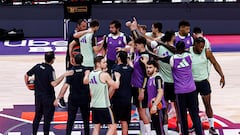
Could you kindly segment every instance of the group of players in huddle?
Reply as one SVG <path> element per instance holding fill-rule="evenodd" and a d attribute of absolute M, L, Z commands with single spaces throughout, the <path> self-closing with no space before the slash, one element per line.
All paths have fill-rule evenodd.
<path fill-rule="evenodd" d="M 45 77 L 42 69 L 46 70 L 46 62 L 48 66 L 53 63 L 55 56 L 53 52 L 47 52 L 45 55 L 45 63 L 38 64 L 28 71 L 25 77 L 26 85 L 30 76 L 35 75 L 35 95 L 36 113 L 33 125 L 33 134 L 35 135 L 39 125 L 42 115 L 44 115 L 44 135 L 47 135 L 49 131 L 51 118 L 53 118 L 54 106 L 60 106 L 64 107 L 64 102 L 63 98 L 69 86 L 68 104 L 67 108 L 68 112 L 68 119 L 67 123 L 66 134 L 70 135 L 71 133 L 78 109 L 80 109 L 84 125 L 84 131 L 85 135 L 90 135 L 89 123 L 90 109 L 92 112 L 92 122 L 94 126 L 92 134 L 96 135 L 100 134 L 100 128 L 102 124 L 108 124 L 108 128 L 107 135 L 117 135 L 117 124 L 120 123 L 123 135 L 128 135 L 128 126 L 131 121 L 131 115 L 132 103 L 136 106 L 139 115 L 140 131 L 142 135 L 151 135 L 152 128 L 155 130 L 157 135 L 168 135 L 168 111 L 170 110 L 171 104 L 175 107 L 177 119 L 176 123 L 179 134 L 186 135 L 193 131 L 198 135 L 202 135 L 203 131 L 199 117 L 198 94 L 200 93 L 204 104 L 210 127 L 209 134 L 218 135 L 214 127 L 213 113 L 211 105 L 211 90 L 209 80 L 210 67 L 212 65 L 221 77 L 220 82 L 221 87 L 224 87 L 225 81 L 223 73 L 220 66 L 211 52 L 211 45 L 199 27 L 195 27 L 190 35 L 190 23 L 185 20 L 179 22 L 178 32 L 171 30 L 162 33 L 162 23 L 158 22 L 152 24 L 151 32 L 146 32 L 146 26 L 138 24 L 134 17 L 132 21 L 126 22 L 126 26 L 131 30 L 131 37 L 121 32 L 121 23 L 115 20 L 110 23 L 109 27 L 110 33 L 98 42 L 94 34 L 99 28 L 99 21 L 93 20 L 89 23 L 90 27 L 87 28 L 88 21 L 84 20 L 79 21 L 75 30 L 70 36 L 66 59 L 66 66 L 68 71 L 58 78 L 52 77 Z M 48 92 L 41 92 L 41 85 L 45 83 L 52 89 L 62 81 L 66 75 L 66 79 L 56 99 L 54 91 Z M 187 116 L 188 111 L 190 115 L 193 125 L 189 130 Z M 50 102 L 48 107 L 44 107 L 47 101 Z M 45 100 L 46 94 L 50 100 Z M 52 66 L 49 71 L 54 72 Z"/>

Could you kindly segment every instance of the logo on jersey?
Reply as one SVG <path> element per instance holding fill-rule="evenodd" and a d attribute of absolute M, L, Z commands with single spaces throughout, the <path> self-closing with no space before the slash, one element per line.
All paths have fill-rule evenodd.
<path fill-rule="evenodd" d="M 89 83 L 92 84 L 97 84 L 96 77 L 97 76 L 93 76 L 93 78 L 91 78 Z"/>
<path fill-rule="evenodd" d="M 85 36 L 80 39 L 80 43 L 87 43 L 86 36 Z"/>
<path fill-rule="evenodd" d="M 122 41 L 120 40 L 118 40 L 118 44 L 121 45 L 122 43 Z"/>
<path fill-rule="evenodd" d="M 169 52 L 167 50 L 166 52 L 161 55 L 163 56 L 169 56 Z"/>
<path fill-rule="evenodd" d="M 189 39 L 188 41 L 187 39 L 186 43 L 187 45 L 191 44 Z"/>
<path fill-rule="evenodd" d="M 190 66 L 189 65 L 189 64 L 184 57 L 182 60 L 177 67 L 178 68 L 182 68 Z"/>

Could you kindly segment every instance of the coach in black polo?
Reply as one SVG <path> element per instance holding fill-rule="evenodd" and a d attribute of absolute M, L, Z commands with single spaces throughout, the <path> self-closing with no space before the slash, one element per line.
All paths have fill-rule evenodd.
<path fill-rule="evenodd" d="M 54 62 L 55 58 L 55 55 L 53 51 L 49 52 L 45 52 L 45 62 L 36 65 L 26 73 L 25 77 L 25 81 L 26 85 L 28 84 L 29 76 L 34 76 L 35 92 L 34 90 L 35 100 L 35 115 L 33 123 L 33 132 L 32 130 L 33 135 L 37 135 L 37 131 L 43 114 L 44 116 L 44 125 L 43 127 L 44 135 L 49 135 L 50 126 L 50 122 L 52 121 L 54 113 L 55 108 L 53 104 L 53 103 L 55 99 L 55 94 L 54 87 L 58 85 L 64 78 L 66 76 L 72 75 L 74 73 L 70 71 L 69 71 L 65 73 L 58 78 L 56 80 L 54 68 L 51 66 Z"/>

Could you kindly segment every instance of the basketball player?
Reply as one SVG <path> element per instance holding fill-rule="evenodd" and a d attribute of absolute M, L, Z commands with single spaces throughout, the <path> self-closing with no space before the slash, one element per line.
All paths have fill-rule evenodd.
<path fill-rule="evenodd" d="M 74 37 L 79 39 L 81 53 L 83 56 L 83 61 L 82 65 L 89 68 L 89 69 L 93 69 L 94 65 L 94 59 L 95 55 L 99 52 L 100 48 L 101 47 L 97 46 L 97 41 L 95 35 L 94 37 L 94 33 L 99 29 L 99 22 L 96 20 L 92 20 L 90 23 L 90 27 L 89 29 L 84 31 L 80 31 L 74 34 Z M 73 59 L 72 50 L 73 46 L 71 44 L 69 47 L 70 57 L 70 59 Z"/>
<path fill-rule="evenodd" d="M 225 84 L 225 81 L 223 73 L 221 69 L 221 67 L 216 60 L 211 51 L 203 46 L 206 44 L 204 38 L 200 37 L 195 39 L 193 47 L 190 47 L 190 52 L 192 56 L 192 70 L 197 92 L 202 96 L 202 98 L 205 108 L 206 113 L 208 117 L 210 127 L 209 129 L 209 133 L 213 135 L 217 135 L 217 133 L 214 127 L 214 123 L 213 112 L 211 104 L 211 89 L 210 84 L 208 80 L 209 76 L 208 64 L 208 60 L 212 63 L 215 69 L 221 77 L 220 82 L 221 87 L 223 88 Z"/>
<path fill-rule="evenodd" d="M 68 40 L 68 44 L 66 54 L 66 70 L 71 69 L 73 65 L 71 63 L 73 62 L 70 62 L 70 58 L 69 54 L 74 52 L 75 53 L 79 53 L 80 51 L 80 47 L 79 40 L 73 37 L 73 34 L 77 32 L 82 31 L 87 29 L 87 20 L 83 19 L 79 19 L 81 20 L 78 20 L 77 25 L 74 31 L 75 32 L 70 33 Z M 61 108 L 66 108 L 66 104 L 64 100 L 64 97 L 62 97 L 61 99 L 60 97 L 58 104 L 59 102 L 58 106 Z M 71 52 L 69 52 L 69 46 L 73 46 L 73 48 Z"/>
<path fill-rule="evenodd" d="M 163 32 L 162 34 L 162 23 L 160 22 L 155 22 L 157 23 L 153 23 L 151 29 L 152 32 L 147 32 L 145 35 L 152 38 L 154 40 L 161 40 L 161 39 L 164 34 Z"/>
<path fill-rule="evenodd" d="M 114 72 L 116 72 L 120 73 L 121 77 L 120 78 L 120 85 L 118 89 L 116 89 L 114 94 L 113 95 L 111 100 L 113 112 L 114 114 L 116 124 L 117 123 L 120 121 L 122 129 L 122 135 L 128 135 L 128 126 L 130 122 L 131 118 L 131 100 L 132 96 L 131 87 L 131 78 L 133 70 L 133 68 L 128 65 L 128 56 L 127 52 L 123 51 L 118 51 L 117 54 L 116 58 L 117 60 L 117 66 L 116 64 L 112 70 L 114 75 Z"/>
<path fill-rule="evenodd" d="M 146 63 L 141 62 L 144 60 L 145 62 L 149 60 L 150 57 L 145 47 L 146 43 L 146 39 L 142 37 L 141 37 L 134 39 L 135 47 L 135 52 L 136 50 L 134 61 L 133 59 L 133 63 L 134 71 L 133 71 L 131 83 L 133 87 L 133 102 L 136 106 L 137 107 L 140 118 L 140 125 L 141 133 L 144 134 L 145 134 L 146 131 L 148 135 L 151 135 L 151 129 L 150 122 L 146 113 L 146 108 L 148 107 L 147 102 L 147 96 L 146 85 L 147 81 L 146 68 Z"/>
<path fill-rule="evenodd" d="M 135 104 L 138 110 L 140 121 L 139 120 L 141 134 L 143 134 L 147 133 L 147 135 L 151 135 L 151 127 L 150 122 L 148 116 L 146 112 L 146 108 L 148 108 L 147 97 L 146 85 L 147 81 L 146 66 L 147 65 L 146 63 L 150 58 L 150 56 L 146 49 L 147 40 L 143 37 L 141 32 L 138 30 L 138 26 L 136 18 L 133 18 L 133 20 L 129 25 L 130 30 L 131 30 L 135 45 L 134 47 L 135 51 L 133 63 L 134 70 L 132 75 L 132 79 L 131 83 L 133 88 L 132 87 L 133 97 L 133 104 Z"/>
<path fill-rule="evenodd" d="M 45 52 L 45 62 L 40 64 L 37 64 L 26 73 L 24 78 L 26 86 L 28 84 L 29 76 L 33 76 L 34 74 L 35 82 L 34 80 L 35 88 L 34 94 L 35 96 L 35 114 L 32 126 L 32 133 L 33 135 L 37 135 L 37 133 L 42 116 L 43 114 L 44 118 L 44 123 L 43 127 L 44 135 L 49 135 L 50 126 L 50 122 L 52 121 L 55 109 L 53 103 L 55 99 L 55 94 L 54 87 L 55 87 L 62 82 L 61 81 L 65 78 L 64 77 L 74 74 L 73 73 L 72 71 L 68 71 L 66 72 L 56 79 L 55 74 L 54 68 L 51 66 L 54 62 L 55 58 L 55 55 L 53 51 L 49 52 Z"/>
<path fill-rule="evenodd" d="M 188 50 L 191 45 L 192 47 L 193 43 L 193 38 L 190 33 L 190 23 L 188 21 L 184 20 L 183 20 L 181 21 L 180 21 L 178 26 L 179 30 L 179 31 L 175 33 L 176 35 L 176 40 L 175 44 L 176 43 L 179 41 L 183 41 L 185 44 L 185 49 Z"/>
<path fill-rule="evenodd" d="M 100 126 L 103 124 L 108 124 L 109 130 L 108 128 L 107 135 L 112 135 L 117 132 L 116 131 L 117 126 L 115 123 L 112 111 L 110 107 L 110 104 L 109 93 L 111 93 L 110 88 L 111 90 L 118 89 L 119 87 L 120 81 L 120 77 L 121 75 L 117 72 L 114 73 L 114 78 L 115 76 L 116 80 L 115 82 L 108 73 L 104 71 L 107 67 L 106 59 L 102 56 L 97 56 L 94 60 L 95 68 L 89 75 L 86 80 L 88 80 L 90 89 L 91 97 L 92 117 L 92 121 L 94 124 L 93 135 L 99 135 L 100 131 Z"/>
<path fill-rule="evenodd" d="M 158 71 L 158 63 L 155 61 L 148 61 L 147 64 L 147 68 L 146 70 L 149 77 L 147 85 L 148 99 L 148 105 L 150 108 L 150 112 L 151 116 L 152 124 L 155 130 L 157 135 L 165 135 L 163 127 L 163 122 L 164 112 L 165 112 L 163 108 L 165 108 L 166 107 L 164 98 L 163 97 L 163 89 L 162 87 L 163 81 Z M 160 102 L 163 106 L 161 109 L 157 107 Z M 149 105 L 153 104 L 152 105 L 152 106 Z M 152 103 L 153 102 L 155 103 Z"/>
<path fill-rule="evenodd" d="M 83 83 L 85 72 L 90 72 L 89 70 L 85 69 L 86 68 L 82 66 L 83 56 L 80 54 L 76 54 L 75 56 L 74 63 L 75 63 L 71 70 L 75 71 L 73 72 L 75 73 L 71 76 L 68 76 L 66 80 L 66 81 L 62 87 L 60 92 L 57 98 L 54 103 L 55 106 L 57 106 L 59 101 L 58 100 L 62 98 L 64 95 L 69 86 L 70 86 L 70 92 L 68 98 L 68 118 L 67 122 L 66 135 L 71 135 L 72 128 L 75 120 L 78 109 L 79 107 L 80 109 L 84 125 L 84 133 L 85 135 L 89 135 L 89 126 L 90 106 L 90 93 L 89 86 Z"/>
<path fill-rule="evenodd" d="M 203 32 L 200 27 L 194 27 L 193 30 L 193 38 L 195 39 L 200 37 L 204 38 L 205 42 L 205 44 L 204 48 L 208 48 L 211 52 L 211 44 L 207 38 L 203 35 Z"/>
<path fill-rule="evenodd" d="M 114 64 L 115 64 L 116 58 L 116 54 L 117 52 L 122 50 L 123 51 L 127 51 L 127 50 L 126 46 L 131 39 L 123 33 L 120 31 L 121 27 L 121 23 L 119 21 L 115 20 L 110 23 L 109 28 L 110 33 L 105 39 L 104 48 L 106 49 L 107 55 L 107 62 L 108 72 L 111 73 L 111 70 Z"/>
<path fill-rule="evenodd" d="M 193 122 L 193 126 L 195 129 L 195 133 L 198 135 L 202 135 L 202 128 L 200 119 L 198 114 L 199 112 L 196 87 L 193 79 L 192 70 L 192 61 L 191 54 L 187 52 L 185 52 L 185 44 L 183 41 L 179 41 L 176 45 L 176 52 L 173 56 L 169 56 L 162 60 L 164 62 L 170 63 L 171 67 L 172 67 L 172 71 L 174 82 L 174 86 L 178 108 L 178 113 L 179 113 L 181 129 L 182 135 L 188 135 L 188 126 L 187 115 L 187 111 L 189 111 L 189 113 Z"/>
<path fill-rule="evenodd" d="M 177 112 L 176 95 L 174 92 L 174 83 L 173 79 L 171 66 L 170 64 L 159 61 L 159 71 L 164 81 L 164 98 L 166 102 L 166 110 L 164 118 L 164 127 L 165 135 L 167 135 L 168 129 L 168 112 L 170 109 L 170 104 L 173 103 L 176 111 Z M 156 41 L 152 41 L 151 43 L 151 47 L 154 48 L 155 48 L 156 52 L 157 55 L 161 57 L 171 56 L 175 54 L 176 50 L 175 45 L 174 47 L 175 39 L 175 32 L 171 30 L 167 30 L 164 35 L 161 39 L 164 44 L 165 42 L 165 45 L 159 45 Z M 177 129 L 179 128 L 180 130 L 180 124 L 178 120 L 179 120 L 177 113 L 176 112 L 177 122 Z M 173 49 L 170 49 L 171 48 Z"/>
<path fill-rule="evenodd" d="M 71 69 L 72 65 L 70 61 L 70 56 L 68 55 L 72 52 L 69 52 L 69 47 L 71 43 L 72 45 L 70 46 L 79 46 L 79 49 L 80 47 L 79 41 L 78 39 L 73 37 L 73 34 L 77 32 L 82 31 L 87 29 L 87 20 L 83 19 L 79 19 L 76 26 L 75 30 L 72 32 L 70 34 L 68 38 L 68 43 L 66 55 L 66 69 Z M 80 49 L 79 50 L 75 50 L 78 51 L 80 52 Z M 75 51 L 74 49 L 73 51 Z"/>

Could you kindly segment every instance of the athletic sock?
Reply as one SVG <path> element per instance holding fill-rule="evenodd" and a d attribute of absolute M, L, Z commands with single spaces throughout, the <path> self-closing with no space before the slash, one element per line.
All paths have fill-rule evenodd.
<path fill-rule="evenodd" d="M 163 127 L 165 135 L 168 135 L 168 124 L 164 124 Z"/>
<path fill-rule="evenodd" d="M 179 134 L 181 134 L 181 124 L 179 122 L 178 125 L 177 125 L 179 130 Z"/>
<path fill-rule="evenodd" d="M 145 129 L 147 133 L 147 135 L 152 135 L 151 132 L 151 125 L 149 124 L 144 124 Z"/>
<path fill-rule="evenodd" d="M 145 131 L 146 132 L 144 124 L 142 120 L 139 121 L 140 125 L 140 129 L 141 135 L 145 135 Z"/>
<path fill-rule="evenodd" d="M 210 127 L 214 127 L 214 118 L 208 118 L 209 123 Z"/>

